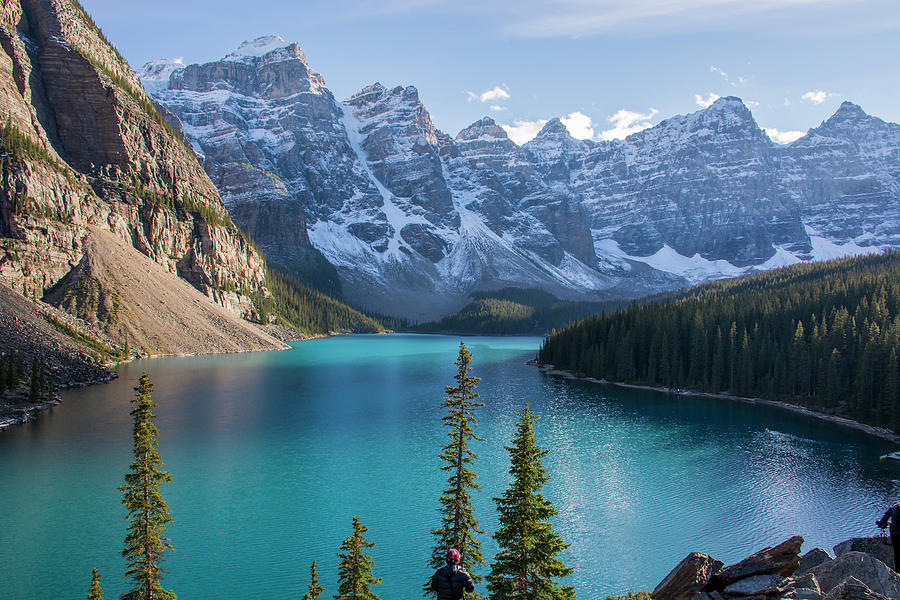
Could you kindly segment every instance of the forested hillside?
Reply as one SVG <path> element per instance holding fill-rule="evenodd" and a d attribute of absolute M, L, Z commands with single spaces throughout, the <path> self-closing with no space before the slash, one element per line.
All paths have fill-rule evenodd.
<path fill-rule="evenodd" d="M 266 298 L 254 298 L 260 309 L 259 321 L 266 323 L 273 319 L 282 325 L 286 325 L 306 334 L 325 334 L 341 332 L 364 333 L 378 333 L 386 330 L 379 321 L 311 287 L 293 275 L 270 265 L 266 267 L 266 283 L 272 295 Z"/>
<path fill-rule="evenodd" d="M 783 400 L 819 410 L 845 415 L 859 421 L 900 431 L 900 373 L 897 354 L 900 349 L 900 252 L 793 266 L 738 279 L 708 283 L 643 305 L 634 304 L 612 313 L 594 316 L 548 335 L 539 353 L 538 361 L 584 375 L 614 381 Z"/>
<path fill-rule="evenodd" d="M 622 300 L 603 303 L 562 301 L 552 294 L 537 288 L 506 288 L 490 292 L 475 292 L 470 295 L 473 301 L 456 313 L 445 317 L 439 321 L 424 323 L 411 327 L 413 331 L 428 333 L 444 332 L 478 334 L 502 334 L 506 335 L 543 334 L 555 327 L 563 327 L 586 316 L 619 307 L 625 304 Z"/>

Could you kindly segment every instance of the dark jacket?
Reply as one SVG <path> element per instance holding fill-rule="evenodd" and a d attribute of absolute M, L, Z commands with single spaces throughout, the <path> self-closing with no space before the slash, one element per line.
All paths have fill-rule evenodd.
<path fill-rule="evenodd" d="M 877 527 L 885 528 L 890 520 L 890 536 L 900 536 L 900 503 L 896 503 L 889 508 L 882 518 L 882 519 L 877 522 Z"/>
<path fill-rule="evenodd" d="M 474 582 L 471 576 L 467 572 L 457 565 L 446 565 L 436 571 L 431 580 L 431 590 L 436 592 L 437 600 L 460 600 L 463 596 L 464 591 L 469 592 L 474 591 Z"/>

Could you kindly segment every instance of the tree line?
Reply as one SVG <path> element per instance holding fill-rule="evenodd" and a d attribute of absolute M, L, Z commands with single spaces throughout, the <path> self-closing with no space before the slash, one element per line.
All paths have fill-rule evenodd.
<path fill-rule="evenodd" d="M 526 405 L 517 415 L 516 433 L 509 447 L 511 481 L 506 491 L 495 500 L 500 526 L 493 536 L 500 548 L 486 577 L 488 597 L 493 600 L 575 600 L 575 588 L 559 584 L 558 580 L 573 573 L 557 556 L 567 546 L 549 521 L 558 511 L 541 493 L 550 477 L 541 460 L 549 453 L 538 445 L 534 429 L 538 416 Z M 129 522 L 121 555 L 125 558 L 130 589 L 120 597 L 125 600 L 176 600 L 175 592 L 164 588 L 161 561 L 164 553 L 174 549 L 164 530 L 173 519 L 161 490 L 161 484 L 171 481 L 171 475 L 163 470 L 151 394 L 153 386 L 145 372 L 137 384 L 133 401 L 133 459 L 121 488 Z M 429 568 L 442 567 L 447 549 L 458 549 L 461 564 L 478 583 L 486 579 L 479 571 L 485 564 L 480 538 L 485 535 L 474 513 L 473 493 L 481 491 L 473 465 L 477 456 L 470 443 L 484 440 L 475 434 L 476 410 L 484 404 L 478 401 L 477 385 L 481 378 L 471 375 L 471 354 L 461 341 L 453 384 L 445 387 L 443 424 L 447 429 L 448 441 L 440 450 L 441 469 L 448 473 L 447 486 L 438 498 L 440 523 L 432 532 L 435 547 L 427 563 Z M 368 550 L 376 545 L 365 537 L 368 529 L 353 515 L 351 535 L 340 545 L 336 600 L 380 600 L 373 589 L 383 581 L 374 574 L 375 563 Z M 310 583 L 302 600 L 317 600 L 326 589 L 320 584 L 317 562 L 313 560 L 310 571 Z M 99 571 L 93 569 L 87 600 L 102 600 L 103 596 Z M 486 598 L 478 592 L 469 594 L 468 598 Z M 431 590 L 429 580 L 423 590 L 427 596 Z"/>
<path fill-rule="evenodd" d="M 408 330 L 423 333 L 450 332 L 457 333 L 498 335 L 543 334 L 554 328 L 562 327 L 589 315 L 616 308 L 625 304 L 621 301 L 591 302 L 562 301 L 554 295 L 539 288 L 505 288 L 500 290 L 484 292 L 473 292 L 470 297 L 474 300 L 458 311 L 439 320 L 410 326 Z"/>
<path fill-rule="evenodd" d="M 546 336 L 537 360 L 579 374 L 612 381 L 780 400 L 900 431 L 900 368 L 900 252 L 887 253 L 816 263 L 800 264 L 746 277 L 709 283 L 608 313 L 592 316 Z"/>
<path fill-rule="evenodd" d="M 274 317 L 277 322 L 288 326 L 307 334 L 329 333 L 334 332 L 375 333 L 385 331 L 378 321 L 322 292 L 307 285 L 297 277 L 272 265 L 266 265 L 266 285 L 272 295 L 265 297 L 259 294 L 254 294 L 254 303 L 258 309 L 257 321 L 267 323 Z"/>
<path fill-rule="evenodd" d="M 39 355 L 32 357 L 30 368 L 30 374 L 27 378 L 27 396 L 22 395 L 22 399 L 26 398 L 31 403 L 37 403 L 43 399 L 52 400 L 57 392 L 52 375 L 45 366 L 43 357 Z M 0 353 L 0 398 L 5 398 L 8 393 L 15 395 L 19 393 L 26 380 L 25 369 L 21 356 L 18 351 L 12 351 L 8 353 Z"/>

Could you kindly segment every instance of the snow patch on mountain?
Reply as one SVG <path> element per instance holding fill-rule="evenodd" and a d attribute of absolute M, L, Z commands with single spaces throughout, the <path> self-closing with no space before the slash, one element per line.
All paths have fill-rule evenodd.
<path fill-rule="evenodd" d="M 146 63 L 137 73 L 146 91 L 152 95 L 168 88 L 171 74 L 175 72 L 183 70 L 186 66 L 180 58 L 175 59 L 159 59 Z"/>
<path fill-rule="evenodd" d="M 247 58 L 257 58 L 262 57 L 276 50 L 284 48 L 291 45 L 279 35 L 269 35 L 256 38 L 257 39 L 245 41 L 235 51 L 227 55 L 223 60 L 228 61 L 241 61 Z"/>
<path fill-rule="evenodd" d="M 820 236 L 816 230 L 809 226 L 805 226 L 813 247 L 812 253 L 814 260 L 821 261 L 860 255 L 881 253 L 885 248 L 878 246 L 864 246 L 858 245 L 856 240 L 851 241 L 844 244 L 838 244 L 824 237 Z"/>

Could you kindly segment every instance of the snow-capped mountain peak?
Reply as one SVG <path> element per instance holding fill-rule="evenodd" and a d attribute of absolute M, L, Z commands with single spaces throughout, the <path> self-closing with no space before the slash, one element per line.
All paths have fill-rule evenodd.
<path fill-rule="evenodd" d="M 141 80 L 146 90 L 152 94 L 169 87 L 169 81 L 172 73 L 185 69 L 185 65 L 180 57 L 179 59 L 158 59 L 147 63 L 137 71 L 137 75 Z"/>
<path fill-rule="evenodd" d="M 456 138 L 457 141 L 471 141 L 483 139 L 509 140 L 507 132 L 501 127 L 490 117 L 484 117 L 465 128 L 459 132 Z"/>
<path fill-rule="evenodd" d="M 262 57 L 269 53 L 279 49 L 285 48 L 291 45 L 279 35 L 268 35 L 245 41 L 233 52 L 227 55 L 223 60 L 230 61 L 240 61 L 249 58 L 257 58 Z"/>
<path fill-rule="evenodd" d="M 549 120 L 534 139 L 520 148 L 494 120 L 486 116 L 451 137 L 436 129 L 414 86 L 371 84 L 339 104 L 297 46 L 271 36 L 247 42 L 223 61 L 185 67 L 165 61 L 147 64 L 141 74 L 159 103 L 182 120 L 187 138 L 207 157 L 204 165 L 219 187 L 233 218 L 259 242 L 272 260 L 301 272 L 312 263 L 310 243 L 337 268 L 347 300 L 377 311 L 429 319 L 464 305 L 470 291 L 508 286 L 540 287 L 566 298 L 635 296 L 695 282 L 799 261 L 900 246 L 900 126 L 866 115 L 858 106 L 846 102 L 830 119 L 790 146 L 778 146 L 768 138 L 740 97 L 725 97 L 694 113 L 674 116 L 620 141 L 575 140 L 560 119 Z"/>

